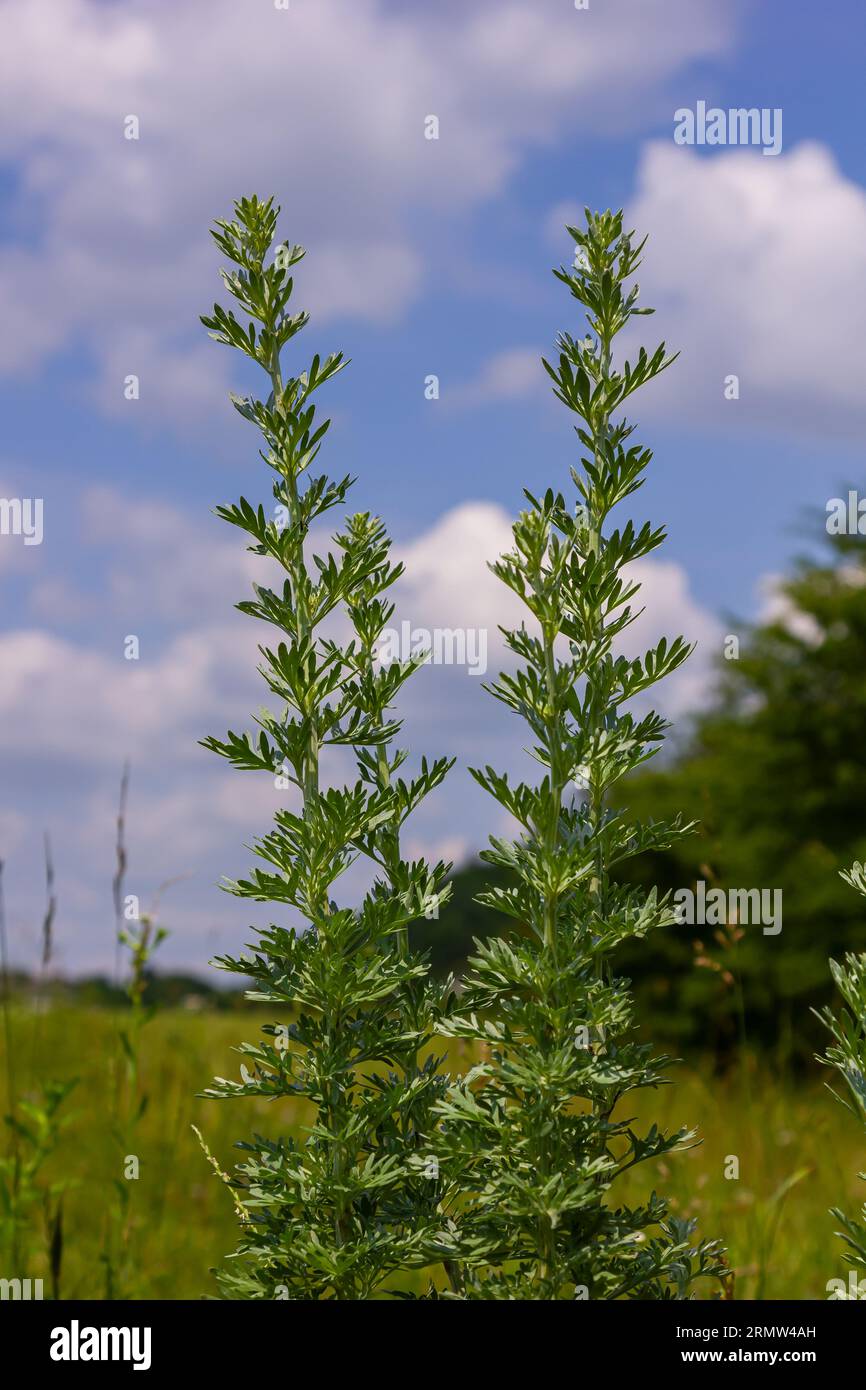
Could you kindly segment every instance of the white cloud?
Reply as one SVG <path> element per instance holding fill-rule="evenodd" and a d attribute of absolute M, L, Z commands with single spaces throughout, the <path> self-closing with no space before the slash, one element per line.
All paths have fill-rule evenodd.
<path fill-rule="evenodd" d="M 645 611 L 623 635 L 622 650 L 631 657 L 640 655 L 663 635 L 669 639 L 679 635 L 696 644 L 696 649 L 682 667 L 651 693 L 653 701 L 668 717 L 677 718 L 693 711 L 706 700 L 712 680 L 715 660 L 721 648 L 723 630 L 716 617 L 700 605 L 691 593 L 687 574 L 677 562 L 649 558 L 633 563 L 630 575 L 642 585 L 638 600 Z"/>
<path fill-rule="evenodd" d="M 343 313 L 387 323 L 416 297 L 436 257 L 435 221 L 478 206 L 498 192 L 527 152 L 573 126 L 607 135 L 654 108 L 669 77 L 691 59 L 725 51 L 734 25 L 710 0 L 620 0 L 583 15 L 555 0 L 498 0 L 398 8 L 376 0 L 295 0 L 286 13 L 266 3 L 245 6 L 241 20 L 236 0 L 212 0 L 207 9 L 145 0 L 134 9 L 76 0 L 48 11 L 25 0 L 7 0 L 0 11 L 0 153 L 20 171 L 11 206 L 13 224 L 23 232 L 0 249 L 0 371 L 28 371 L 71 342 L 94 362 L 97 397 L 116 410 L 123 376 L 140 371 L 145 402 L 172 422 L 224 395 L 219 370 L 185 349 L 219 285 L 204 228 L 242 192 L 279 190 L 286 211 L 284 233 L 312 246 L 298 292 L 320 318 Z M 432 112 L 441 120 L 439 141 L 423 139 L 423 119 Z M 123 120 L 132 113 L 140 121 L 140 140 L 123 139 Z M 628 113 L 616 94 L 628 86 Z M 426 240 L 414 228 L 421 213 Z M 436 275 L 449 273 L 445 255 Z"/>
<path fill-rule="evenodd" d="M 758 580 L 757 589 L 761 600 L 756 622 L 760 624 L 778 624 L 796 638 L 811 646 L 819 646 L 823 640 L 822 627 L 813 616 L 799 609 L 784 590 L 786 580 L 784 576 L 776 574 L 765 574 Z"/>
<path fill-rule="evenodd" d="M 201 628 L 179 635 L 152 656 L 143 640 L 141 660 L 125 660 L 122 647 L 125 633 L 117 630 L 114 655 L 36 630 L 21 630 L 0 634 L 0 745 L 9 754 L 19 754 L 26 748 L 58 765 L 114 767 L 126 757 L 188 761 L 195 752 L 195 739 L 226 707 L 224 688 L 238 660 L 246 658 L 254 671 L 255 644 L 243 642 L 244 631 L 229 625 Z"/>
<path fill-rule="evenodd" d="M 564 246 L 565 230 L 568 226 L 579 228 L 584 224 L 585 219 L 584 208 L 574 200 L 564 200 L 553 207 L 545 218 L 544 229 L 548 242 L 560 252 L 562 260 L 567 264 L 569 258 L 565 253 L 567 249 L 567 241 Z"/>
<path fill-rule="evenodd" d="M 231 385 L 229 352 L 216 353 L 209 341 L 177 348 L 160 337 L 158 331 L 138 329 L 127 331 L 120 327 L 111 333 L 102 353 L 99 376 L 89 389 L 90 400 L 106 415 L 148 424 L 169 422 L 183 430 L 198 423 L 210 411 L 220 409 L 226 412 L 225 428 L 230 431 L 235 423 L 226 409 Z M 131 401 L 125 394 L 126 379 L 131 375 L 137 377 L 137 397 Z"/>
<path fill-rule="evenodd" d="M 498 353 L 484 364 L 475 379 L 444 392 L 443 401 L 446 406 L 469 407 L 501 402 L 506 403 L 520 401 L 540 395 L 549 381 L 541 362 L 542 354 L 540 349 L 532 347 L 515 347 Z"/>
<path fill-rule="evenodd" d="M 245 549 L 242 533 L 213 517 L 209 522 L 193 521 L 171 505 L 152 498 L 129 498 L 111 488 L 98 486 L 86 491 L 81 506 L 82 531 L 89 545 L 102 551 L 108 559 L 106 584 L 113 612 L 132 623 L 161 619 L 173 625 L 184 624 L 194 612 L 205 622 L 210 614 L 218 624 L 232 604 L 247 596 L 251 582 L 264 580 L 263 562 Z"/>
<path fill-rule="evenodd" d="M 504 508 L 490 501 L 465 502 L 438 518 L 429 529 L 398 550 L 407 571 L 398 591 L 398 614 L 405 612 L 412 622 L 429 627 L 436 625 L 471 627 L 519 621 L 519 600 L 489 571 L 488 564 L 512 545 L 511 520 Z"/>
<path fill-rule="evenodd" d="M 519 626 L 529 615 L 518 597 L 492 573 L 488 564 L 513 547 L 511 519 L 500 505 L 479 501 L 461 504 L 437 520 L 427 532 L 399 550 L 407 571 L 398 588 L 395 622 L 405 620 L 420 628 L 486 628 L 488 635 L 489 678 L 499 664 L 512 664 L 513 658 L 497 629 Z M 683 636 L 698 643 L 698 652 L 658 690 L 658 698 L 671 715 L 693 708 L 705 694 L 711 660 L 721 641 L 721 625 L 691 596 L 688 578 L 679 564 L 651 557 L 633 563 L 630 576 L 642 585 L 636 602 L 644 611 L 621 637 L 621 651 L 635 657 L 661 636 Z M 460 699 L 459 686 L 479 684 L 462 680 L 466 672 L 454 669 L 453 709 L 448 722 L 459 720 L 466 713 L 465 700 L 475 702 L 473 690 Z M 485 714 L 489 714 L 488 697 L 483 696 Z"/>
<path fill-rule="evenodd" d="M 644 153 L 636 196 L 627 210 L 628 225 L 650 236 L 640 277 L 646 302 L 659 310 L 655 319 L 641 320 L 640 340 L 646 342 L 652 328 L 683 356 L 645 395 L 646 410 L 684 418 L 715 419 L 735 428 L 760 423 L 773 429 L 827 435 L 861 432 L 866 414 L 862 385 L 862 344 L 866 335 L 866 299 L 855 291 L 866 279 L 866 191 L 845 177 L 826 148 L 811 142 L 769 161 L 754 151 L 728 151 L 703 158 L 683 147 L 654 142 Z M 739 376 L 739 400 L 724 400 L 724 380 L 730 373 Z"/>
<path fill-rule="evenodd" d="M 61 891 L 64 964 L 110 967 L 109 885 L 119 774 L 127 757 L 133 765 L 129 810 L 130 889 L 146 900 L 160 882 L 179 873 L 191 876 L 171 891 L 170 918 L 176 933 L 167 958 L 203 968 L 213 931 L 221 929 L 236 942 L 249 914 L 213 887 L 223 875 L 236 876 L 249 868 L 251 840 L 268 829 L 274 805 L 286 798 L 265 775 L 237 773 L 197 746 L 202 735 L 253 728 L 252 714 L 267 694 L 255 670 L 265 629 L 230 610 L 262 563 L 245 553 L 239 536 L 220 543 L 207 528 L 162 502 L 130 498 L 100 487 L 80 500 L 82 544 L 102 552 L 103 584 L 74 601 L 86 606 L 87 623 L 67 631 L 68 615 L 55 616 L 59 633 L 34 625 L 0 634 L 0 747 L 10 780 L 28 790 L 20 805 L 0 815 L 0 853 L 8 853 L 15 890 L 9 913 L 21 957 L 33 952 L 32 924 L 39 921 L 43 893 L 39 857 L 43 825 L 51 827 Z M 484 844 L 488 831 L 503 828 L 498 808 L 471 783 L 465 765 L 490 763 L 517 770 L 526 731 L 461 668 L 426 667 L 407 685 L 400 711 L 406 722 L 400 743 L 419 755 L 458 754 L 458 765 L 409 825 L 406 850 L 463 861 Z M 511 659 L 495 629 L 520 623 L 525 610 L 486 565 L 511 546 L 511 521 L 502 506 L 479 500 L 455 508 L 397 549 L 408 570 L 397 586 L 397 618 L 425 627 L 486 628 L 489 638 L 489 678 Z M 686 576 L 677 564 L 649 559 L 636 566 L 648 612 L 633 628 L 628 649 L 636 651 L 663 632 L 703 638 L 706 653 L 716 640 L 716 623 L 692 597 Z M 666 713 L 682 712 L 701 698 L 707 666 L 695 659 L 660 689 Z M 344 750 L 326 750 L 325 780 L 335 783 L 353 775 L 351 756 Z M 133 612 L 143 633 L 140 661 L 126 662 L 121 647 Z M 39 579 L 40 590 L 60 582 L 50 572 Z M 342 890 L 356 891 L 358 874 Z"/>
<path fill-rule="evenodd" d="M 457 756 L 457 763 L 440 791 L 425 802 L 411 831 L 411 844 L 437 846 L 454 841 L 466 859 L 478 853 L 490 833 L 509 834 L 513 830 L 502 810 L 471 780 L 466 767 L 490 764 L 514 777 L 536 778 L 539 769 L 524 751 L 530 737 L 525 725 L 481 687 L 503 669 L 513 668 L 515 661 L 497 628 L 518 626 L 528 616 L 519 599 L 488 569 L 488 562 L 512 547 L 511 519 L 500 505 L 476 500 L 447 511 L 427 531 L 399 549 L 407 571 L 395 589 L 395 624 L 407 620 L 413 628 L 486 628 L 488 667 L 484 681 L 470 676 L 466 667 L 425 665 L 408 684 L 400 708 L 406 722 L 400 742 L 417 753 Z M 714 658 L 721 648 L 722 630 L 716 619 L 692 595 L 687 575 L 679 564 L 651 557 L 633 565 L 633 575 L 642 586 L 637 602 L 646 610 L 624 634 L 620 648 L 631 657 L 641 654 L 661 637 L 682 635 L 699 646 L 682 668 L 650 693 L 659 712 L 675 721 L 694 711 L 707 697 L 712 681 Z"/>

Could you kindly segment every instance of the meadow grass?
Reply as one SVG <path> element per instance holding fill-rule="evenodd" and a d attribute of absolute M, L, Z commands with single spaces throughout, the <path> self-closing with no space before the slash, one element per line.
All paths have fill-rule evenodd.
<path fill-rule="evenodd" d="M 828 1093 L 821 1073 L 785 1080 L 756 1064 L 748 1076 L 713 1077 L 710 1064 L 676 1067 L 674 1085 L 631 1097 L 636 1118 L 673 1128 L 699 1120 L 703 1141 L 698 1148 L 625 1175 L 623 1199 L 633 1202 L 645 1197 L 650 1183 L 669 1197 L 674 1214 L 697 1217 L 700 1235 L 723 1239 L 735 1275 L 734 1298 L 824 1299 L 828 1279 L 847 1276 L 829 1207 L 857 1207 L 864 1197 L 856 1174 L 866 1166 L 861 1132 Z M 223 1169 L 232 1167 L 239 1118 L 235 1104 L 195 1098 L 215 1073 L 236 1077 L 239 1060 L 231 1050 L 244 1030 L 238 1014 L 175 1009 L 162 1011 L 149 1024 L 142 1047 L 143 1082 L 151 1097 L 137 1133 L 141 1177 L 129 1184 L 133 1217 L 127 1297 L 162 1299 L 200 1298 L 218 1292 L 209 1271 L 235 1246 L 236 1222 L 229 1195 L 206 1161 L 191 1126 L 197 1126 Z M 118 1032 L 129 1015 L 99 1008 L 53 1007 L 36 1018 L 30 1008 L 12 1005 L 10 1019 L 19 1095 L 34 1089 L 42 1078 L 81 1079 L 67 1104 L 72 1120 L 45 1175 L 72 1183 L 64 1199 L 61 1293 L 64 1298 L 101 1298 L 104 1278 L 100 1261 L 105 1215 L 121 1162 L 110 1132 L 111 1067 Z M 304 1117 L 294 1101 L 245 1100 L 254 1110 L 248 1130 L 298 1132 Z M 47 1254 L 34 1245 L 26 1270 L 7 1270 L 8 1250 L 0 1249 L 0 1277 L 47 1277 Z M 732 1155 L 739 1160 L 739 1179 L 724 1177 Z M 453 1053 L 451 1068 L 463 1072 L 467 1059 Z"/>

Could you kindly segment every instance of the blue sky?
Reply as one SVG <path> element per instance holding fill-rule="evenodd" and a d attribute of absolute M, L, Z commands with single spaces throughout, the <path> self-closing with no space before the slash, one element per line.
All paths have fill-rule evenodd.
<path fill-rule="evenodd" d="M 565 485 L 574 452 L 570 418 L 552 399 L 538 361 L 560 330 L 581 331 L 572 300 L 549 272 L 573 252 L 562 225 L 584 206 L 625 206 L 629 222 L 651 238 L 640 285 L 657 316 L 639 321 L 643 342 L 662 337 L 683 355 L 666 377 L 634 400 L 640 436 L 657 454 L 634 514 L 667 522 L 670 542 L 643 574 L 649 636 L 674 629 L 699 640 L 698 655 L 660 701 L 680 725 L 705 697 L 722 636 L 772 604 L 772 583 L 804 545 L 802 517 L 819 532 L 827 499 L 860 474 L 866 322 L 866 185 L 862 85 L 866 14 L 853 0 L 821 8 L 789 0 L 589 0 L 483 0 L 425 5 L 364 0 L 255 0 L 198 5 L 71 0 L 58 11 L 7 0 L 0 10 L 0 325 L 0 496 L 44 498 L 43 545 L 1 536 L 0 824 L 13 958 L 34 962 L 42 907 L 41 834 L 50 831 L 58 870 L 58 964 L 66 970 L 109 969 L 113 957 L 110 888 L 114 807 L 123 759 L 132 760 L 129 888 L 146 904 L 161 880 L 188 875 L 165 896 L 166 963 L 204 970 L 209 954 L 242 941 L 247 918 L 214 885 L 249 866 L 243 845 L 266 829 L 275 791 L 220 765 L 196 746 L 197 737 L 245 726 L 259 701 L 251 624 L 231 611 L 257 571 L 211 509 L 243 492 L 259 501 L 267 485 L 252 431 L 234 416 L 225 393 L 244 381 L 229 353 L 210 343 L 196 320 L 220 292 L 207 226 L 243 192 L 277 193 L 285 237 L 308 245 L 296 293 L 314 314 L 299 353 L 342 348 L 353 360 L 327 396 L 334 423 L 322 460 L 333 474 L 357 473 L 354 507 L 382 513 L 408 566 L 399 613 L 416 624 L 489 628 L 491 668 L 499 658 L 494 628 L 514 615 L 484 567 L 505 544 L 523 486 Z M 412 749 L 456 753 L 461 765 L 419 822 L 412 847 L 462 860 L 502 826 L 464 771 L 467 761 L 516 766 L 520 735 L 466 670 L 429 668 L 416 678 L 403 711 Z M 783 152 L 674 144 L 674 111 L 697 104 L 783 110 Z M 141 661 L 123 661 L 123 637 L 140 637 Z M 123 400 L 126 374 L 140 376 L 141 400 Z M 739 400 L 723 398 L 726 374 L 739 375 Z M 440 118 L 439 140 L 423 139 L 428 114 Z M 424 399 L 427 375 L 440 377 L 440 399 Z M 139 117 L 139 140 L 122 137 L 127 115 Z"/>

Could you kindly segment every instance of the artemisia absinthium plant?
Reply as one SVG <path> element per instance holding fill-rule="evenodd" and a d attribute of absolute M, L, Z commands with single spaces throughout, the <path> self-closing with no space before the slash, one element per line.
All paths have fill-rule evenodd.
<path fill-rule="evenodd" d="M 218 1276 L 230 1298 L 369 1298 L 397 1273 L 432 1263 L 448 1250 L 439 1237 L 443 1189 L 428 1147 L 433 1107 L 449 1080 L 425 1051 L 447 990 L 427 983 L 425 962 L 408 952 L 407 924 L 434 911 L 445 898 L 447 865 L 402 860 L 399 833 L 405 819 L 448 770 L 447 760 L 426 764 L 408 781 L 397 774 L 406 755 L 391 748 L 400 725 L 389 713 L 397 692 L 421 661 L 379 666 L 375 646 L 394 608 L 386 595 L 403 568 L 389 561 L 389 541 L 379 520 L 367 514 L 352 515 L 325 558 L 305 554 L 310 529 L 325 513 L 343 504 L 352 480 L 333 481 L 310 473 L 330 422 L 317 423 L 314 396 L 345 364 L 339 352 L 295 375 L 284 375 L 281 352 L 308 321 L 306 312 L 291 313 L 292 270 L 305 252 L 283 243 L 271 254 L 279 208 L 254 197 L 236 202 L 234 222 L 219 221 L 211 235 L 232 266 L 221 275 L 249 326 L 219 306 L 203 322 L 217 341 L 237 348 L 263 369 L 269 382 L 265 400 L 232 397 L 235 406 L 265 437 L 263 456 L 273 474 L 274 515 L 242 498 L 217 514 L 253 537 L 249 549 L 280 567 L 282 587 L 253 586 L 255 597 L 237 607 L 280 631 L 280 639 L 261 647 L 261 673 L 281 710 L 258 712 L 259 732 L 204 741 L 238 768 L 259 770 L 292 791 L 294 804 L 276 809 L 273 828 L 253 845 L 262 866 L 227 888 L 238 896 L 276 904 L 296 922 L 262 930 L 250 957 L 222 957 L 215 964 L 255 981 L 250 997 L 276 1006 L 281 1017 L 263 1028 L 264 1040 L 242 1045 L 241 1081 L 217 1080 L 207 1096 L 286 1098 L 296 1103 L 278 1122 L 306 1125 L 299 1138 L 254 1136 L 231 1183 L 243 1228 L 232 1271 Z M 337 903 L 334 884 L 361 854 L 375 863 L 374 883 L 358 906 Z M 334 745 L 355 750 L 358 779 L 346 787 L 326 786 L 323 758 Z M 342 643 L 320 630 L 337 613 L 350 634 Z"/>
<path fill-rule="evenodd" d="M 638 584 L 628 567 L 661 544 L 663 529 L 607 526 L 611 512 L 640 486 L 652 452 L 632 442 L 632 427 L 618 413 L 629 397 L 671 363 L 663 346 L 618 369 L 613 362 L 613 341 L 638 313 L 638 286 L 627 287 L 643 249 L 622 231 L 622 214 L 586 212 L 586 229 L 567 228 L 577 247 L 574 267 L 555 272 L 587 312 L 588 336 L 561 335 L 557 362 L 545 363 L 557 396 L 577 417 L 583 470 L 571 469 L 577 505 L 552 490 L 529 499 L 513 528 L 514 548 L 491 568 L 526 604 L 528 622 L 504 635 L 518 665 L 492 685 L 490 692 L 527 722 L 540 775 L 536 784 L 513 785 L 490 767 L 472 773 L 521 828 L 513 843 L 494 838 L 483 857 L 512 879 L 479 899 L 519 923 L 512 933 L 477 946 L 457 1016 L 445 1025 L 447 1033 L 482 1044 L 482 1059 L 441 1105 L 443 1163 L 470 1164 L 469 1196 L 461 1218 L 461 1290 L 468 1299 L 685 1298 L 696 1275 L 720 1273 L 716 1244 L 691 1244 L 693 1224 L 673 1218 L 655 1193 L 635 1209 L 618 1203 L 612 1190 L 621 1174 L 693 1142 L 693 1133 L 638 1132 L 626 1105 L 630 1092 L 659 1086 L 668 1060 L 635 1041 L 630 982 L 615 975 L 614 957 L 621 942 L 675 922 L 667 899 L 616 883 L 615 871 L 628 857 L 669 844 L 689 827 L 676 823 L 632 824 L 606 804 L 612 786 L 656 751 L 667 725 L 656 713 L 630 713 L 623 707 L 682 664 L 691 649 L 681 638 L 660 643 L 638 660 L 617 653 L 617 640 L 634 620 Z"/>
<path fill-rule="evenodd" d="M 830 969 L 845 1006 L 838 1014 L 828 1007 L 817 1015 L 833 1035 L 834 1042 L 819 1060 L 835 1068 L 844 1080 L 849 1098 L 834 1091 L 836 1096 L 866 1129 L 866 953 L 849 953 L 841 964 L 831 959 Z M 866 1202 L 857 1218 L 850 1217 L 839 1208 L 833 1208 L 831 1214 L 841 1223 L 842 1229 L 838 1233 L 846 1245 L 845 1259 L 866 1277 Z M 851 869 L 842 872 L 842 878 L 866 897 L 866 866 L 856 861 Z M 835 1299 L 863 1297 L 858 1290 L 847 1289 L 836 1292 Z"/>

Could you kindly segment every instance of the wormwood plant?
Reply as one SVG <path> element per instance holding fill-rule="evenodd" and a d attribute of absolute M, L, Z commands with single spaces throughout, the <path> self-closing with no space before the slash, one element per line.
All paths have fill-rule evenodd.
<path fill-rule="evenodd" d="M 343 504 L 352 481 L 311 474 L 330 421 L 317 422 L 315 396 L 346 364 L 339 352 L 294 375 L 285 374 L 280 354 L 308 321 L 306 312 L 291 312 L 292 270 L 305 252 L 284 242 L 271 254 L 279 208 L 253 197 L 235 203 L 235 221 L 218 221 L 212 237 L 230 263 L 222 280 L 247 322 L 217 305 L 203 321 L 216 341 L 235 347 L 267 374 L 266 396 L 232 397 L 235 407 L 265 438 L 263 457 L 273 474 L 274 515 L 242 498 L 217 514 L 253 537 L 249 550 L 276 565 L 281 586 L 254 585 L 254 597 L 237 607 L 279 631 L 273 646 L 261 645 L 261 674 L 281 710 L 258 712 L 259 732 L 203 741 L 238 768 L 263 771 L 294 796 L 275 811 L 273 828 L 253 846 L 263 866 L 226 888 L 240 897 L 276 904 L 282 921 L 262 931 L 250 957 L 220 957 L 218 967 L 254 979 L 250 997 L 276 1006 L 280 1020 L 263 1027 L 264 1041 L 242 1044 L 241 1081 L 219 1079 L 205 1095 L 304 1102 L 305 1138 L 255 1136 L 239 1146 L 247 1156 L 229 1181 L 243 1225 L 234 1268 L 218 1277 L 231 1298 L 368 1298 L 393 1274 L 436 1261 L 449 1248 L 440 1236 L 439 1204 L 447 1195 L 428 1147 L 434 1107 L 448 1081 L 426 1049 L 449 989 L 426 984 L 426 964 L 408 951 L 407 927 L 416 918 L 433 915 L 447 895 L 447 865 L 403 860 L 399 835 L 406 818 L 449 769 L 448 761 L 423 762 L 416 777 L 397 775 L 406 755 L 391 748 L 400 724 L 389 713 L 398 690 L 422 661 L 378 666 L 375 647 L 394 610 L 387 593 L 403 568 L 389 560 L 389 542 L 380 520 L 365 513 L 351 516 L 326 557 L 307 555 L 309 530 L 324 514 Z M 361 855 L 374 866 L 374 884 L 356 906 L 335 899 L 336 882 Z M 358 777 L 343 787 L 326 785 L 325 751 L 342 748 L 354 755 Z M 336 618 L 343 620 L 343 640 L 333 635 Z M 274 1115 L 283 1129 L 293 1112 Z"/>
<path fill-rule="evenodd" d="M 639 1132 L 623 1103 L 634 1091 L 661 1085 L 667 1060 L 635 1041 L 629 982 L 615 974 L 614 954 L 621 942 L 675 922 L 668 899 L 616 884 L 614 872 L 628 857 L 665 846 L 691 828 L 680 822 L 635 824 L 606 805 L 611 786 L 657 751 L 667 723 L 654 712 L 634 713 L 623 708 L 684 662 L 691 648 L 680 638 L 662 641 L 637 660 L 617 653 L 617 641 L 638 615 L 633 604 L 640 585 L 628 567 L 658 547 L 665 531 L 630 522 L 608 530 L 610 513 L 640 487 L 652 452 L 632 441 L 632 428 L 619 413 L 628 398 L 671 364 L 663 345 L 618 368 L 613 364 L 613 339 L 639 314 L 637 285 L 627 286 L 642 253 L 622 227 L 622 214 L 586 212 L 586 229 L 567 228 L 577 247 L 574 267 L 555 272 L 587 312 L 588 336 L 560 336 L 556 363 L 545 363 L 557 398 L 576 415 L 582 470 L 572 468 L 576 505 L 552 490 L 533 495 L 513 527 L 514 549 L 491 567 L 525 604 L 528 622 L 504 634 L 518 667 L 499 676 L 490 692 L 527 723 L 540 780 L 516 785 L 490 767 L 472 773 L 520 827 L 517 840 L 493 839 L 483 858 L 511 875 L 512 886 L 491 889 L 479 899 L 517 922 L 511 935 L 477 944 L 459 1014 L 442 1024 L 446 1033 L 482 1044 L 486 1054 L 441 1104 L 443 1166 L 469 1164 L 467 1205 L 461 1216 L 460 1259 L 463 1295 L 472 1298 L 684 1298 L 697 1274 L 721 1273 L 715 1243 L 691 1244 L 694 1223 L 673 1218 L 655 1193 L 636 1209 L 617 1203 L 611 1188 L 627 1170 L 693 1143 L 693 1132 Z"/>
<path fill-rule="evenodd" d="M 834 1095 L 866 1128 L 866 954 L 848 952 L 841 964 L 830 959 L 830 969 L 845 1006 L 838 1014 L 828 1007 L 816 1014 L 832 1033 L 834 1042 L 818 1060 L 836 1069 L 846 1083 L 848 1098 L 833 1090 Z M 851 1218 L 838 1208 L 833 1208 L 830 1213 L 841 1223 L 842 1229 L 837 1233 L 846 1245 L 845 1259 L 853 1266 L 866 1274 L 866 1202 L 857 1217 Z M 866 866 L 856 861 L 850 870 L 842 871 L 841 877 L 866 897 Z M 866 1173 L 860 1173 L 860 1177 L 866 1180 Z M 835 1297 L 848 1297 L 844 1292 Z"/>

